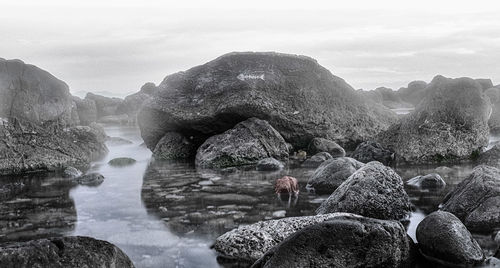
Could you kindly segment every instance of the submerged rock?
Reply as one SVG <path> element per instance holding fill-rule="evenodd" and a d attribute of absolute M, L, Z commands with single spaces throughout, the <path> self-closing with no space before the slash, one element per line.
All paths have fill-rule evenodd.
<path fill-rule="evenodd" d="M 442 179 L 440 175 L 436 173 L 433 173 L 422 176 L 417 176 L 407 181 L 407 184 L 410 185 L 418 187 L 424 189 L 435 189 L 442 188 L 446 186 L 446 182 Z"/>
<path fill-rule="evenodd" d="M 378 143 L 374 141 L 367 141 L 358 145 L 354 151 L 350 156 L 351 157 L 361 162 L 366 163 L 373 161 L 377 161 L 382 163 L 385 165 L 390 165 L 393 163 L 395 155 L 392 151 L 384 148 Z"/>
<path fill-rule="evenodd" d="M 323 163 L 328 160 L 333 159 L 333 158 L 329 153 L 325 152 L 321 152 L 314 155 L 310 158 L 305 160 L 302 164 L 303 167 L 313 168 L 317 168 L 318 167 Z"/>
<path fill-rule="evenodd" d="M 230 129 L 236 124 L 251 117 L 267 120 L 286 140 L 298 148 L 305 148 L 313 137 L 320 137 L 336 141 L 343 146 L 356 143 L 374 136 L 378 132 L 385 129 L 396 120 L 396 114 L 384 107 L 369 104 L 361 97 L 342 79 L 333 75 L 313 59 L 308 57 L 276 53 L 263 53 L 244 52 L 226 54 L 208 63 L 166 77 L 160 85 L 158 94 L 150 100 L 145 102 L 137 117 L 142 136 L 149 148 L 153 149 L 166 132 L 176 132 L 202 140 Z"/>
<path fill-rule="evenodd" d="M 266 158 L 258 161 L 256 167 L 257 170 L 262 171 L 275 171 L 280 170 L 284 168 L 284 164 L 278 160 L 274 158 L 270 157 L 271 158 Z"/>
<path fill-rule="evenodd" d="M 344 157 L 345 155 L 345 150 L 339 145 L 335 142 L 327 139 L 321 138 L 316 138 L 312 139 L 308 146 L 308 153 L 313 155 L 321 152 L 325 152 L 329 153 L 332 157 Z"/>
<path fill-rule="evenodd" d="M 316 170 L 309 180 L 306 187 L 310 189 L 314 189 L 315 194 L 330 194 L 336 190 L 345 180 L 355 172 L 364 165 L 364 164 L 354 159 L 346 157 L 339 157 L 323 162 Z"/>
<path fill-rule="evenodd" d="M 107 267 L 111 268 L 118 267 L 134 267 L 132 262 L 125 253 L 115 246 L 108 242 L 87 237 L 76 236 L 72 237 L 53 238 L 34 240 L 26 242 L 16 242 L 0 245 L 0 267 L 7 267 L 25 268 L 38 267 L 44 267 L 59 268 L 72 267 L 76 268 L 97 267 Z"/>
<path fill-rule="evenodd" d="M 452 213 L 462 221 L 469 230 L 476 232 L 491 232 L 496 229 L 500 229 L 500 171 L 498 168 L 482 165 L 474 168 L 472 173 L 465 179 L 451 192 L 446 196 L 441 209 Z"/>
<path fill-rule="evenodd" d="M 186 159 L 194 157 L 196 153 L 196 146 L 192 141 L 185 137 L 181 134 L 176 132 L 167 132 L 157 144 L 153 151 L 153 157 L 158 160 L 167 160 Z"/>
<path fill-rule="evenodd" d="M 355 172 L 333 192 L 327 200 L 325 200 L 317 210 L 317 214 L 323 214 L 335 212 L 346 212 L 353 213 L 372 218 L 388 220 L 401 220 L 407 218 L 411 212 L 411 205 L 407 194 L 404 189 L 401 177 L 393 170 L 378 162 L 370 162 L 359 169 Z"/>
<path fill-rule="evenodd" d="M 288 148 L 282 136 L 266 121 L 255 118 L 251 118 L 239 123 L 233 128 L 221 134 L 213 136 L 205 141 L 198 149 L 196 157 L 196 165 L 205 168 L 220 168 L 243 165 L 255 164 L 260 160 L 265 158 L 272 157 L 279 159 L 284 159 L 288 157 Z"/>
<path fill-rule="evenodd" d="M 379 220 L 351 214 L 342 216 L 338 216 L 323 222 L 306 227 L 298 231 L 270 250 L 252 266 L 253 268 L 262 267 L 271 267 L 275 268 L 282 267 L 409 267 L 411 260 L 411 248 L 412 244 L 402 224 L 396 221 Z"/>
<path fill-rule="evenodd" d="M 97 186 L 103 183 L 103 182 L 105 178 L 102 174 L 96 173 L 90 173 L 81 176 L 76 179 L 76 182 L 81 185 L 92 186 Z"/>
<path fill-rule="evenodd" d="M 424 163 L 443 162 L 469 159 L 477 155 L 483 147 L 487 146 L 489 137 L 488 120 L 491 110 L 488 98 L 484 95 L 480 86 L 477 82 L 469 78 L 448 79 L 442 76 L 436 76 L 426 90 L 427 94 L 413 112 L 392 126 L 386 131 L 380 134 L 377 139 L 385 147 L 396 152 L 396 161 L 400 163 Z"/>
<path fill-rule="evenodd" d="M 419 224 L 416 231 L 416 235 L 421 253 L 429 261 L 444 265 L 451 267 L 467 267 L 481 263 L 484 259 L 484 255 L 480 246 L 460 220 L 451 213 L 440 211 L 436 211 L 424 218 Z"/>
<path fill-rule="evenodd" d="M 131 158 L 125 157 L 118 157 L 120 158 L 115 158 L 109 161 L 108 164 L 112 166 L 118 167 L 127 166 L 134 164 L 136 161 L 136 160 Z"/>

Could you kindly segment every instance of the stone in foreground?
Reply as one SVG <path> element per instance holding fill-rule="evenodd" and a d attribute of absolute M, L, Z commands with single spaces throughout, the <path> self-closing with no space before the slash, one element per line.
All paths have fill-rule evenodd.
<path fill-rule="evenodd" d="M 196 152 L 196 148 L 195 144 L 187 138 L 181 134 L 176 132 L 167 132 L 161 139 L 157 144 L 153 151 L 153 157 L 157 160 L 168 160 L 187 159 L 195 156 Z"/>

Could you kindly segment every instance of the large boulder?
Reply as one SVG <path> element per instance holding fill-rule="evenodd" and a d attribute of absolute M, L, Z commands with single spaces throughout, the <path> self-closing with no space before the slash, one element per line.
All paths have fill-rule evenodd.
<path fill-rule="evenodd" d="M 126 114 L 133 118 L 135 118 L 137 114 L 143 103 L 147 100 L 151 98 L 157 93 L 158 89 L 154 83 L 148 82 L 141 87 L 140 91 L 135 93 L 128 96 L 118 105 L 116 113 L 119 114 Z"/>
<path fill-rule="evenodd" d="M 196 152 L 196 147 L 194 143 L 189 139 L 183 136 L 182 134 L 174 132 L 167 132 L 157 144 L 153 151 L 153 157 L 158 160 L 166 160 L 187 159 L 195 156 Z"/>
<path fill-rule="evenodd" d="M 426 90 L 427 94 L 413 112 L 392 126 L 386 131 L 378 134 L 378 141 L 385 147 L 396 152 L 396 161 L 400 163 L 427 163 L 453 161 L 472 158 L 477 155 L 483 147 L 487 146 L 489 137 L 488 120 L 491 110 L 490 102 L 483 93 L 480 85 L 472 79 L 468 78 L 449 79 L 442 76 L 436 76 Z"/>
<path fill-rule="evenodd" d="M 500 170 L 494 167 L 482 165 L 474 168 L 472 173 L 465 179 L 451 192 L 444 199 L 441 209 L 452 213 L 456 216 L 466 225 L 469 230 L 477 232 L 491 232 L 500 228 Z"/>
<path fill-rule="evenodd" d="M 73 125 L 78 123 L 78 118 L 74 115 L 75 109 L 74 104 L 67 84 L 45 71 L 33 65 L 26 64 L 19 60 L 6 60 L 0 58 L 0 116 L 5 118 L 14 117 L 37 124 L 40 124 L 47 121 L 58 120 L 63 123 L 69 125 Z"/>
<path fill-rule="evenodd" d="M 229 53 L 203 65 L 195 67 L 186 71 L 167 76 L 159 86 L 159 91 L 156 97 L 146 102 L 138 115 L 138 122 L 141 129 L 141 134 L 149 148 L 153 149 L 157 143 L 166 132 L 179 132 L 187 136 L 198 137 L 202 140 L 230 129 L 237 123 L 249 118 L 254 117 L 266 120 L 283 135 L 286 140 L 298 148 L 305 148 L 313 137 L 321 137 L 336 141 L 343 146 L 356 144 L 385 129 L 397 119 L 395 113 L 383 107 L 369 104 L 360 96 L 342 79 L 333 75 L 313 59 L 308 57 L 276 53 L 262 53 L 245 52 L 241 53 Z"/>
<path fill-rule="evenodd" d="M 85 167 L 93 160 L 108 152 L 103 140 L 98 135 L 99 131 L 87 126 L 81 126 L 68 128 L 64 128 L 57 122 L 46 122 L 41 125 L 36 125 L 29 122 L 24 122 L 14 119 L 10 119 L 9 121 L 0 126 L 0 175 L 15 174 L 38 171 L 49 171 L 62 170 L 68 166 Z"/>
<path fill-rule="evenodd" d="M 323 215 L 313 216 L 291 217 L 275 220 L 263 221 L 248 225 L 244 225 L 225 233 L 217 238 L 213 246 L 219 255 L 225 258 L 231 259 L 235 259 L 252 263 L 263 256 L 266 252 L 284 240 L 289 236 L 303 228 L 338 217 L 349 215 L 345 213 L 333 213 Z"/>
<path fill-rule="evenodd" d="M 88 125 L 93 122 L 96 122 L 97 118 L 97 109 L 95 101 L 91 99 L 80 99 L 79 97 L 73 96 L 73 102 L 74 100 L 76 106 L 79 119 L 81 125 Z"/>
<path fill-rule="evenodd" d="M 486 90 L 485 94 L 489 97 L 492 104 L 492 113 L 489 119 L 488 123 L 490 130 L 491 133 L 496 134 L 500 134 L 500 88 L 496 87 L 493 87 Z"/>
<path fill-rule="evenodd" d="M 72 237 L 53 238 L 34 240 L 26 242 L 16 242 L 0 245 L 0 266 L 7 268 L 41 268 L 45 267 L 58 268 L 63 268 L 67 267 L 80 268 L 94 267 L 111 268 L 117 267 L 130 268 L 134 267 L 133 263 L 125 253 L 117 247 L 108 242 L 87 237 L 76 236 Z"/>
<path fill-rule="evenodd" d="M 89 93 L 86 94 L 85 99 L 88 100 L 92 100 L 96 103 L 97 117 L 98 119 L 104 116 L 118 115 L 117 114 L 118 107 L 123 101 L 123 100 L 119 98 L 111 97 L 106 97 L 101 95 L 95 94 L 89 92 Z"/>
<path fill-rule="evenodd" d="M 272 157 L 279 159 L 284 159 L 288 157 L 288 147 L 282 136 L 266 121 L 255 118 L 251 118 L 239 123 L 231 129 L 221 134 L 209 138 L 199 147 L 196 156 L 196 165 L 203 168 L 220 168 L 244 165 L 255 164 L 260 160 L 265 158 Z"/>
<path fill-rule="evenodd" d="M 390 165 L 394 162 L 395 154 L 390 150 L 386 149 L 378 143 L 374 141 L 365 141 L 357 146 L 355 150 L 349 156 L 363 163 L 367 163 L 373 161 L 377 161 L 382 163 L 386 165 Z"/>
<path fill-rule="evenodd" d="M 412 255 L 412 243 L 403 226 L 400 222 L 374 219 L 351 214 L 352 215 L 339 216 L 321 223 L 306 227 L 298 231 L 269 251 L 251 267 L 271 267 L 275 268 L 286 267 L 409 267 Z"/>
<path fill-rule="evenodd" d="M 378 162 L 370 162 L 359 169 L 354 173 L 331 194 L 329 198 L 322 203 L 320 207 L 316 210 L 317 214 L 323 214 L 337 212 L 346 212 L 353 213 L 368 217 L 387 220 L 402 220 L 408 217 L 411 212 L 411 206 L 408 195 L 405 191 L 402 179 L 395 171 Z"/>
<path fill-rule="evenodd" d="M 346 153 L 344 149 L 339 145 L 335 142 L 327 139 L 321 138 L 316 138 L 312 139 L 308 146 L 308 153 L 312 155 L 322 152 L 326 152 L 328 153 L 333 157 L 344 157 Z"/>
<path fill-rule="evenodd" d="M 432 262 L 450 267 L 469 267 L 481 263 L 484 259 L 484 255 L 482 249 L 467 229 L 457 217 L 450 213 L 441 211 L 436 211 L 425 217 L 419 224 L 416 230 L 416 236 L 421 253 L 424 257 Z"/>
<path fill-rule="evenodd" d="M 328 160 L 322 163 L 315 171 L 309 180 L 307 184 L 307 189 L 313 189 L 316 194 L 330 194 L 334 191 L 350 176 L 360 168 L 365 165 L 364 164 L 354 159 L 346 157 L 341 157 Z"/>

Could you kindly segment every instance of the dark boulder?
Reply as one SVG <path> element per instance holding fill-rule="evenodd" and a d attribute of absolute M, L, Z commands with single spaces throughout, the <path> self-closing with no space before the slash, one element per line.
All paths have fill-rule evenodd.
<path fill-rule="evenodd" d="M 413 112 L 392 126 L 386 131 L 379 134 L 377 140 L 382 146 L 395 151 L 397 163 L 410 163 L 415 164 L 454 161 L 468 159 L 475 156 L 483 147 L 487 146 L 489 137 L 488 120 L 491 109 L 488 98 L 482 92 L 480 85 L 472 79 L 468 78 L 449 79 L 442 76 L 436 76 L 426 90 L 427 94 Z"/>
<path fill-rule="evenodd" d="M 420 250 L 423 256 L 430 261 L 439 264 L 451 267 L 467 267 L 481 263 L 484 259 L 484 255 L 482 249 L 467 229 L 457 217 L 450 213 L 442 211 L 436 211 L 425 217 L 419 224 L 416 231 L 416 236 Z"/>
<path fill-rule="evenodd" d="M 357 143 L 368 138 L 385 129 L 397 119 L 395 113 L 383 107 L 369 104 L 360 96 L 342 79 L 333 75 L 313 59 L 308 57 L 276 53 L 262 53 L 245 52 L 241 53 L 229 53 L 203 65 L 192 68 L 186 71 L 167 76 L 159 86 L 159 92 L 154 98 L 146 102 L 137 117 L 142 136 L 149 148 L 154 148 L 156 144 L 166 132 L 176 132 L 202 139 L 221 133 L 231 128 L 237 123 L 252 117 L 256 117 L 267 121 L 282 134 L 286 140 L 298 148 L 305 148 L 313 137 L 321 137 L 336 141 L 343 146 Z"/>
<path fill-rule="evenodd" d="M 339 216 L 329 220 L 301 229 L 270 250 L 252 266 L 253 268 L 262 267 L 271 267 L 275 268 L 284 267 L 401 267 L 408 267 L 411 262 L 412 243 L 403 226 L 400 222 L 374 219 L 352 215 Z"/>
<path fill-rule="evenodd" d="M 407 194 L 404 189 L 401 177 L 393 170 L 378 162 L 370 162 L 359 169 L 354 173 L 331 194 L 329 198 L 322 203 L 320 207 L 316 210 L 317 214 L 323 214 L 335 212 L 344 212 L 353 213 L 368 217 L 387 220 L 402 220 L 408 217 L 411 212 L 411 205 Z"/>
<path fill-rule="evenodd" d="M 500 171 L 498 168 L 482 165 L 474 168 L 472 173 L 465 179 L 451 192 L 443 199 L 442 210 L 453 213 L 456 216 L 466 225 L 469 230 L 476 232 L 491 232 L 496 229 L 500 229 Z"/>
<path fill-rule="evenodd" d="M 328 153 L 333 157 L 344 157 L 345 155 L 345 150 L 339 145 L 335 142 L 327 139 L 321 138 L 316 138 L 312 139 L 308 146 L 308 153 L 312 155 L 322 152 L 326 152 Z"/>
<path fill-rule="evenodd" d="M 79 185 L 93 186 L 97 186 L 103 183 L 103 182 L 105 178 L 102 174 L 96 173 L 89 173 L 76 178 L 76 183 L 81 184 Z"/>
<path fill-rule="evenodd" d="M 122 268 L 134 267 L 133 263 L 125 253 L 117 247 L 108 242 L 87 237 L 76 236 L 72 237 L 53 238 L 34 240 L 26 242 L 16 242 L 0 245 L 0 267 L 11 268 L 40 268 L 44 267 L 59 268 L 71 267 L 76 268 L 99 267 L 105 268 L 124 267 Z"/>
<path fill-rule="evenodd" d="M 53 76 L 49 73 L 33 65 L 26 64 L 20 60 L 6 60 L 0 58 L 0 117 L 15 117 L 21 120 L 37 124 L 41 124 L 47 121 L 57 120 L 63 124 L 70 125 L 74 125 L 78 123 L 78 117 L 75 118 L 75 107 L 67 84 Z"/>
<path fill-rule="evenodd" d="M 266 158 L 258 161 L 256 167 L 257 170 L 262 171 L 276 171 L 280 170 L 284 168 L 284 164 L 280 161 L 274 158 L 270 157 L 271 158 Z"/>
<path fill-rule="evenodd" d="M 345 180 L 360 168 L 365 165 L 364 164 L 354 159 L 346 157 L 341 157 L 328 160 L 322 163 L 316 170 L 309 180 L 306 187 L 309 189 L 313 189 L 316 194 L 330 194 L 336 190 Z"/>
<path fill-rule="evenodd" d="M 176 132 L 167 132 L 157 144 L 153 151 L 153 157 L 158 160 L 165 160 L 186 159 L 194 157 L 196 153 L 196 146 L 193 141 L 185 137 L 181 134 Z"/>
<path fill-rule="evenodd" d="M 357 146 L 353 153 L 349 156 L 361 162 L 366 163 L 373 161 L 377 161 L 382 163 L 385 165 L 390 165 L 393 163 L 395 155 L 392 151 L 384 148 L 378 143 L 374 141 L 365 141 Z"/>
<path fill-rule="evenodd" d="M 407 184 L 413 186 L 424 189 L 437 189 L 442 188 L 446 186 L 446 183 L 439 174 L 435 173 L 431 173 L 423 176 L 417 176 L 407 181 Z"/>
<path fill-rule="evenodd" d="M 88 125 L 93 122 L 97 122 L 97 109 L 95 101 L 91 99 L 80 99 L 79 97 L 73 96 L 72 98 L 76 106 L 77 111 L 79 119 L 81 125 Z"/>
<path fill-rule="evenodd" d="M 203 168 L 220 168 L 243 165 L 255 164 L 260 160 L 265 158 L 272 157 L 279 159 L 286 159 L 288 156 L 288 148 L 282 136 L 266 121 L 255 118 L 251 118 L 239 123 L 231 129 L 219 135 L 216 135 L 206 140 L 198 149 L 196 157 L 196 165 Z"/>
<path fill-rule="evenodd" d="M 303 167 L 312 168 L 316 168 L 320 166 L 323 163 L 328 160 L 333 159 L 333 158 L 329 153 L 325 152 L 321 152 L 314 155 L 310 158 L 305 160 L 302 164 Z"/>

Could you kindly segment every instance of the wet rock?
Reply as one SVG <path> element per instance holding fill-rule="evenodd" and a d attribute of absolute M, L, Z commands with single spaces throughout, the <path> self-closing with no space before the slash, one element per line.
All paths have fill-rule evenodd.
<path fill-rule="evenodd" d="M 270 250 L 251 267 L 332 267 L 408 267 L 411 261 L 411 250 L 412 244 L 402 224 L 396 221 L 380 220 L 362 217 L 353 214 L 342 216 L 338 216 L 323 222 L 306 227 L 298 231 Z"/>
<path fill-rule="evenodd" d="M 132 262 L 125 253 L 115 246 L 108 242 L 87 237 L 75 237 L 52 238 L 35 240 L 25 242 L 16 242 L 8 244 L 4 244 L 0 246 L 0 266 L 3 267 L 29 268 L 34 267 L 71 267 L 80 268 L 89 267 L 134 267 Z"/>
<path fill-rule="evenodd" d="M 340 157 L 338 158 L 334 158 L 325 162 L 319 166 L 309 180 L 306 187 L 310 189 L 314 189 L 315 194 L 330 194 L 336 190 L 345 180 L 360 168 L 365 165 L 364 164 L 354 159 L 346 157 Z"/>
<path fill-rule="evenodd" d="M 117 110 L 117 114 L 126 114 L 130 116 L 128 117 L 135 118 L 138 112 L 142 105 L 145 101 L 151 98 L 156 94 L 158 90 L 155 84 L 150 81 L 142 86 L 139 92 L 132 94 L 128 96 L 118 105 Z"/>
<path fill-rule="evenodd" d="M 102 174 L 96 173 L 90 173 L 81 176 L 76 179 L 76 182 L 81 185 L 92 186 L 97 186 L 103 183 L 103 182 L 105 178 Z"/>
<path fill-rule="evenodd" d="M 78 177 L 82 175 L 82 172 L 79 170 L 73 167 L 69 166 L 63 170 L 63 176 L 67 178 L 74 178 Z"/>
<path fill-rule="evenodd" d="M 220 168 L 243 165 L 256 164 L 260 159 L 271 157 L 283 159 L 288 157 L 288 150 L 285 142 L 282 136 L 266 121 L 255 118 L 251 118 L 239 123 L 233 128 L 221 134 L 213 136 L 205 141 L 198 149 L 196 157 L 196 165 L 205 168 Z"/>
<path fill-rule="evenodd" d="M 275 220 L 271 220 L 259 222 L 252 224 L 239 227 L 224 234 L 217 238 L 213 247 L 222 257 L 254 262 L 265 254 L 264 253 L 276 245 L 295 232 L 305 227 L 344 215 L 344 213 L 334 213 L 330 214 L 315 216 L 291 217 Z"/>
<path fill-rule="evenodd" d="M 481 263 L 484 259 L 484 255 L 480 246 L 467 229 L 457 217 L 450 213 L 442 211 L 438 211 L 432 213 L 426 217 L 419 224 L 416 231 L 416 235 L 421 253 L 427 259 L 435 263 L 453 267 L 466 267 Z"/>
<path fill-rule="evenodd" d="M 133 144 L 133 142 L 129 140 L 119 137 L 108 137 L 106 140 L 109 145 L 115 146 L 124 145 Z"/>
<path fill-rule="evenodd" d="M 270 157 L 271 158 L 266 158 L 258 161 L 256 167 L 257 170 L 262 171 L 275 171 L 280 170 L 284 168 L 284 164 L 278 160 L 274 158 Z"/>
<path fill-rule="evenodd" d="M 391 165 L 394 160 L 394 152 L 391 151 L 384 148 L 378 143 L 374 141 L 367 141 L 358 145 L 354 151 L 350 156 L 351 157 L 361 162 L 366 163 L 373 161 L 377 161 L 382 163 L 385 165 Z"/>
<path fill-rule="evenodd" d="M 108 164 L 112 166 L 119 167 L 128 166 L 133 164 L 137 161 L 136 160 L 131 158 L 125 157 L 118 157 L 120 158 L 115 158 L 109 161 Z"/>
<path fill-rule="evenodd" d="M 114 98 L 106 97 L 101 95 L 95 94 L 89 92 L 85 97 L 86 100 L 92 100 L 95 102 L 97 113 L 97 119 L 101 118 L 105 116 L 112 116 L 117 114 L 117 109 L 119 105 L 123 102 L 123 100 L 119 98 Z"/>
<path fill-rule="evenodd" d="M 490 149 L 484 152 L 480 153 L 478 158 L 476 160 L 477 163 L 499 167 L 500 165 L 500 144 L 496 144 Z"/>
<path fill-rule="evenodd" d="M 494 167 L 482 165 L 474 168 L 472 173 L 457 186 L 454 191 L 450 192 L 443 201 L 442 210 L 452 213 L 462 221 L 468 229 L 474 232 L 490 232 L 500 228 L 500 170 Z"/>
<path fill-rule="evenodd" d="M 418 187 L 424 189 L 435 189 L 442 188 L 446 186 L 446 182 L 442 179 L 440 175 L 436 173 L 432 173 L 424 176 L 417 176 L 407 181 L 407 184 L 410 185 Z"/>
<path fill-rule="evenodd" d="M 318 64 L 315 60 L 308 57 L 276 53 L 262 53 L 244 52 L 226 54 L 206 64 L 181 72 L 166 77 L 160 85 L 158 95 L 146 102 L 138 115 L 138 122 L 141 128 L 141 135 L 150 148 L 154 148 L 156 144 L 166 132 L 178 132 L 186 136 L 193 136 L 197 139 L 203 139 L 224 132 L 243 120 L 254 117 L 266 120 L 289 142 L 298 148 L 305 148 L 313 137 L 321 137 L 336 141 L 342 145 L 356 143 L 369 138 L 387 127 L 396 120 L 396 114 L 383 107 L 369 104 L 361 97 L 342 79 L 332 75 L 328 70 Z"/>
<path fill-rule="evenodd" d="M 329 153 L 325 152 L 321 152 L 314 155 L 310 158 L 303 162 L 302 165 L 303 167 L 312 168 L 316 168 L 320 166 L 323 163 L 328 160 L 333 159 L 333 158 Z"/>
<path fill-rule="evenodd" d="M 14 183 L 9 183 L 0 185 L 0 201 L 4 201 L 12 198 L 18 195 L 26 190 L 26 186 L 24 183 L 20 182 L 12 182 Z"/>
<path fill-rule="evenodd" d="M 153 158 L 160 160 L 165 160 L 186 159 L 194 157 L 196 153 L 196 145 L 191 141 L 180 133 L 172 132 L 167 132 L 157 144 L 153 151 Z"/>
<path fill-rule="evenodd" d="M 388 220 L 401 220 L 407 218 L 411 212 L 411 205 L 407 194 L 404 189 L 401 177 L 393 170 L 378 162 L 370 162 L 359 169 L 354 173 L 332 193 L 328 199 L 322 203 L 320 207 L 316 210 L 317 214 L 323 214 L 335 212 L 346 212 L 353 213 L 372 218 Z"/>
<path fill-rule="evenodd" d="M 77 127 L 65 128 L 57 122 L 47 122 L 39 126 L 28 122 L 23 122 L 12 119 L 7 123 L 0 126 L 0 175 L 17 174 L 39 171 L 51 171 L 62 170 L 68 166 L 83 167 L 87 166 L 92 161 L 108 152 L 104 144 L 90 127 Z"/>
<path fill-rule="evenodd" d="M 128 115 L 124 114 L 120 114 L 122 115 L 109 115 L 100 117 L 98 120 L 99 123 L 112 124 L 127 124 L 131 122 L 131 121 Z"/>
<path fill-rule="evenodd" d="M 472 79 L 468 78 L 449 79 L 442 76 L 436 76 L 426 90 L 427 94 L 413 112 L 399 121 L 377 137 L 377 141 L 385 147 L 396 152 L 396 162 L 417 164 L 426 163 L 445 162 L 470 159 L 478 154 L 482 148 L 487 146 L 489 137 L 488 120 L 491 109 L 488 98 L 482 92 L 480 85 Z"/>
<path fill-rule="evenodd" d="M 39 125 L 45 122 L 57 120 L 62 124 L 67 125 L 74 125 L 79 122 L 78 117 L 75 118 L 74 113 L 75 107 L 67 84 L 45 71 L 33 65 L 26 64 L 20 60 L 6 60 L 0 58 L 0 117 L 8 118 L 13 117 Z"/>
<path fill-rule="evenodd" d="M 82 99 L 78 97 L 74 96 L 72 96 L 72 98 L 75 103 L 80 122 L 81 125 L 88 125 L 93 122 L 97 122 L 97 109 L 95 101 L 91 99 Z"/>
<path fill-rule="evenodd" d="M 308 153 L 313 155 L 321 152 L 325 152 L 329 153 L 332 157 L 344 157 L 345 155 L 345 150 L 339 145 L 335 142 L 327 139 L 321 138 L 316 138 L 312 139 L 308 146 Z"/>

